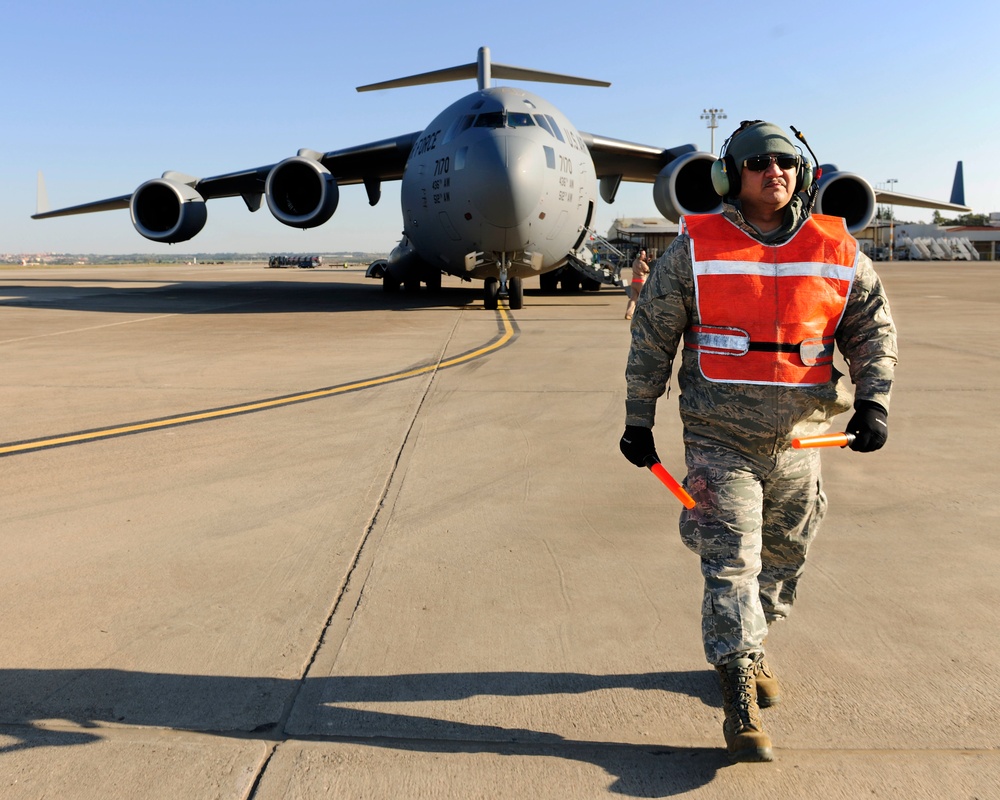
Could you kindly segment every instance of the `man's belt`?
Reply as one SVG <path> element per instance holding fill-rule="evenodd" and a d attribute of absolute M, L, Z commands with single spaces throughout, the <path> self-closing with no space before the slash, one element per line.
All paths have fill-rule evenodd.
<path fill-rule="evenodd" d="M 748 346 L 748 351 L 779 352 L 791 353 L 799 351 L 801 345 L 788 343 L 768 342 L 755 342 L 751 341 Z"/>
<path fill-rule="evenodd" d="M 805 366 L 824 366 L 833 363 L 834 339 L 818 337 L 805 339 L 798 343 L 752 341 L 748 331 L 735 327 L 695 325 L 685 330 L 684 337 L 685 347 L 696 352 L 714 355 L 733 356 L 743 356 L 752 351 L 756 352 L 797 353 Z"/>

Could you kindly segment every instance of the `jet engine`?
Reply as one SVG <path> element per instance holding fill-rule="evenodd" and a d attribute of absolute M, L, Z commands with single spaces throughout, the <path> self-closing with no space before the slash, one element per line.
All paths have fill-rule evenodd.
<path fill-rule="evenodd" d="M 662 215 L 675 223 L 685 214 L 706 213 L 721 211 L 721 199 L 714 191 L 710 175 L 711 168 L 717 157 L 709 153 L 696 151 L 685 154 L 673 160 L 662 169 L 655 180 L 653 190 L 655 205 Z"/>
<path fill-rule="evenodd" d="M 265 185 L 265 192 L 268 206 L 273 216 L 286 225 L 305 229 L 322 225 L 332 217 L 339 203 L 339 189 L 335 179 L 326 167 L 316 158 L 306 156 L 300 155 L 286 159 L 275 165 L 268 175 Z"/>
<path fill-rule="evenodd" d="M 139 186 L 130 199 L 130 210 L 132 222 L 136 230 L 146 238 L 154 241 L 171 244 L 189 240 L 201 231 L 207 221 L 207 209 L 204 199 L 192 186 L 170 178 L 161 178 L 148 181 Z"/>
<path fill-rule="evenodd" d="M 828 164 L 821 167 L 822 173 L 818 183 L 819 187 L 815 209 L 817 213 L 843 217 L 846 222 L 847 229 L 853 234 L 862 230 L 870 224 L 876 214 L 876 199 L 873 189 L 865 179 L 853 174 L 839 171 L 836 166 Z"/>

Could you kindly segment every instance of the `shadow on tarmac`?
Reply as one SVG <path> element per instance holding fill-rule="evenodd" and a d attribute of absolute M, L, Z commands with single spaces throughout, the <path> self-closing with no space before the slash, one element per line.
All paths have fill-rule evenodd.
<path fill-rule="evenodd" d="M 299 313 L 387 310 L 405 311 L 446 306 L 455 307 L 483 306 L 483 287 L 478 283 L 457 287 L 447 286 L 433 292 L 426 290 L 385 293 L 377 283 L 361 284 L 320 281 L 182 281 L 166 285 L 159 281 L 126 280 L 131 285 L 124 287 L 108 286 L 109 280 L 83 279 L 57 285 L 43 285 L 40 278 L 39 286 L 27 281 L 0 286 L 0 307 L 38 308 L 107 313 L 186 314 Z M 546 297 L 540 291 L 525 289 L 525 297 Z"/>
<path fill-rule="evenodd" d="M 74 281 L 69 285 L 35 285 L 25 282 L 3 285 L 0 307 L 38 308 L 113 313 L 203 314 L 322 312 L 331 311 L 404 310 L 444 306 L 482 305 L 482 292 L 473 287 L 446 287 L 437 292 L 422 291 L 387 294 L 376 284 L 368 285 L 307 281 L 268 281 L 236 282 L 182 281 L 166 285 L 159 281 L 148 281 L 152 286 L 142 286 L 143 281 L 128 280 L 128 287 L 108 287 L 108 281 Z"/>
<path fill-rule="evenodd" d="M 298 741 L 342 743 L 427 753 L 490 753 L 507 756 L 534 756 L 568 759 L 594 764 L 616 778 L 609 790 L 628 797 L 661 797 L 682 794 L 710 782 L 729 763 L 723 749 L 572 740 L 554 733 L 339 706 L 343 703 L 402 703 L 455 701 L 478 696 L 512 696 L 573 695 L 613 689 L 652 690 L 691 696 L 710 706 L 718 706 L 718 691 L 711 671 L 608 675 L 526 672 L 466 673 L 330 677 L 301 680 L 143 673 L 103 669 L 65 670 L 0 669 L 0 754 L 40 747 L 61 747 L 90 744 L 101 739 L 102 723 L 178 730 L 281 743 Z M 306 721 L 301 731 L 285 722 L 294 703 L 296 717 Z"/>

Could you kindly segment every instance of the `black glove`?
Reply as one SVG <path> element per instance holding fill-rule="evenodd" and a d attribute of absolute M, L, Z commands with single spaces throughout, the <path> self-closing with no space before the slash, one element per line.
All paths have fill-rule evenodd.
<path fill-rule="evenodd" d="M 641 426 L 627 425 L 619 443 L 621 452 L 630 462 L 639 467 L 647 467 L 652 463 L 659 462 L 651 429 Z"/>
<path fill-rule="evenodd" d="M 855 436 L 853 442 L 849 445 L 852 450 L 860 452 L 872 452 L 881 448 L 887 440 L 887 412 L 885 408 L 876 402 L 867 400 L 857 400 L 855 404 L 855 411 L 846 428 L 846 432 Z"/>

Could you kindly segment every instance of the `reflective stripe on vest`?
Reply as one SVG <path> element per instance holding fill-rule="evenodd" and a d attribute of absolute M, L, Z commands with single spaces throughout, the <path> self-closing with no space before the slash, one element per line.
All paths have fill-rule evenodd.
<path fill-rule="evenodd" d="M 760 384 L 815 385 L 831 381 L 835 331 L 846 307 L 856 269 L 859 249 L 840 218 L 813 214 L 786 244 L 769 245 L 756 241 L 723 216 L 716 214 L 685 217 L 683 225 L 690 238 L 699 323 L 685 331 L 685 347 L 697 353 L 701 372 L 710 381 Z"/>

